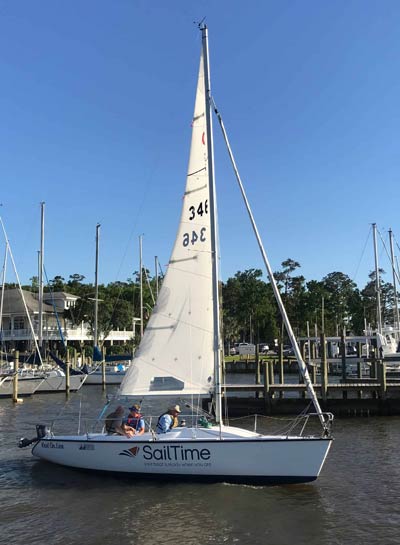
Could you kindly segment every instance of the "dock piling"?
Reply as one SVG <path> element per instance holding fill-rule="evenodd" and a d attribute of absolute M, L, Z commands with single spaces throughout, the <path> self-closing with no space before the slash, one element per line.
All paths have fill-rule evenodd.
<path fill-rule="evenodd" d="M 14 364 L 13 388 L 13 403 L 17 403 L 22 401 L 18 399 L 18 379 L 19 359 L 19 351 L 15 351 Z"/>

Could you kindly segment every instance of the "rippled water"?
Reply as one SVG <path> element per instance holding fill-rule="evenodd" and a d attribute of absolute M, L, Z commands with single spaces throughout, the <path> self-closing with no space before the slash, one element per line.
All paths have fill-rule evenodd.
<path fill-rule="evenodd" d="M 141 482 L 131 477 L 114 477 L 82 472 L 37 461 L 31 456 L 30 449 L 21 450 L 15 447 L 20 436 L 33 436 L 33 425 L 60 413 L 71 418 L 71 424 L 80 405 L 94 417 L 104 397 L 100 388 L 87 386 L 64 407 L 66 398 L 61 394 L 33 397 L 14 407 L 11 400 L 0 400 L 0 542 L 15 545 L 30 543 L 106 545 L 111 544 L 183 544 L 187 545 L 224 544 L 273 545 L 304 544 L 310 545 L 339 544 L 400 544 L 400 466 L 398 458 L 400 451 L 400 417 L 336 420 L 334 428 L 335 441 L 319 479 L 311 484 L 267 487 L 254 487 L 239 485 Z"/>

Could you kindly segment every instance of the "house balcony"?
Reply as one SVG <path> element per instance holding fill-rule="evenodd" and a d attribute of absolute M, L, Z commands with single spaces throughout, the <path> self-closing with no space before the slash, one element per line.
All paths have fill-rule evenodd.
<path fill-rule="evenodd" d="M 61 331 L 65 341 L 93 342 L 93 336 L 89 326 L 85 325 L 74 327 L 62 328 Z M 15 329 L 11 330 L 2 330 L 2 341 L 29 341 L 33 339 L 31 329 Z M 132 330 L 112 330 L 105 340 L 112 343 L 114 342 L 126 342 L 132 339 L 134 334 Z M 43 340 L 48 341 L 60 341 L 60 331 L 58 326 L 43 328 Z M 38 338 L 38 328 L 34 326 L 35 337 Z"/>

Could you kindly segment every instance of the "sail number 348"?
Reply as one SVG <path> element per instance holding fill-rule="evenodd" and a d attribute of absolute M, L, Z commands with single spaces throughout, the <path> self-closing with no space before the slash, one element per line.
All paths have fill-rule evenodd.
<path fill-rule="evenodd" d="M 186 233 L 183 234 L 183 246 L 186 247 L 190 244 L 194 245 L 197 241 L 204 242 L 206 241 L 206 227 L 202 227 L 199 232 L 192 230 L 192 232 Z M 205 200 L 204 203 L 202 201 L 197 207 L 193 206 L 188 207 L 190 212 L 189 219 L 190 221 L 194 219 L 196 215 L 201 216 L 204 214 L 208 214 L 208 200 Z"/>

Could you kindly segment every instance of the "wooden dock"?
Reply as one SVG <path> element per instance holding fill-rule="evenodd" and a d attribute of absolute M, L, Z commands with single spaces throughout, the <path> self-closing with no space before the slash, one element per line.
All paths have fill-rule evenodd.
<path fill-rule="evenodd" d="M 344 350 L 341 358 L 327 358 L 327 351 L 322 348 L 321 358 L 312 360 L 308 367 L 311 380 L 322 409 L 333 413 L 338 416 L 400 415 L 400 364 L 398 380 L 387 374 L 385 361 L 376 359 L 373 353 L 369 359 L 362 358 L 360 353 L 355 357 L 346 357 Z M 298 371 L 297 362 L 283 358 L 282 350 L 279 356 L 274 358 L 263 358 L 256 353 L 255 359 L 225 362 L 225 381 L 224 390 L 227 396 L 229 413 L 233 416 L 241 416 L 254 413 L 271 415 L 276 414 L 295 414 L 306 408 L 310 401 L 306 387 Z M 248 381 L 250 374 L 254 376 L 254 384 L 234 384 L 229 381 L 230 373 L 235 374 L 246 373 Z M 326 346 L 324 335 L 321 335 L 321 347 Z M 351 378 L 348 378 L 350 365 L 352 369 Z M 368 375 L 364 374 L 368 368 Z"/>

